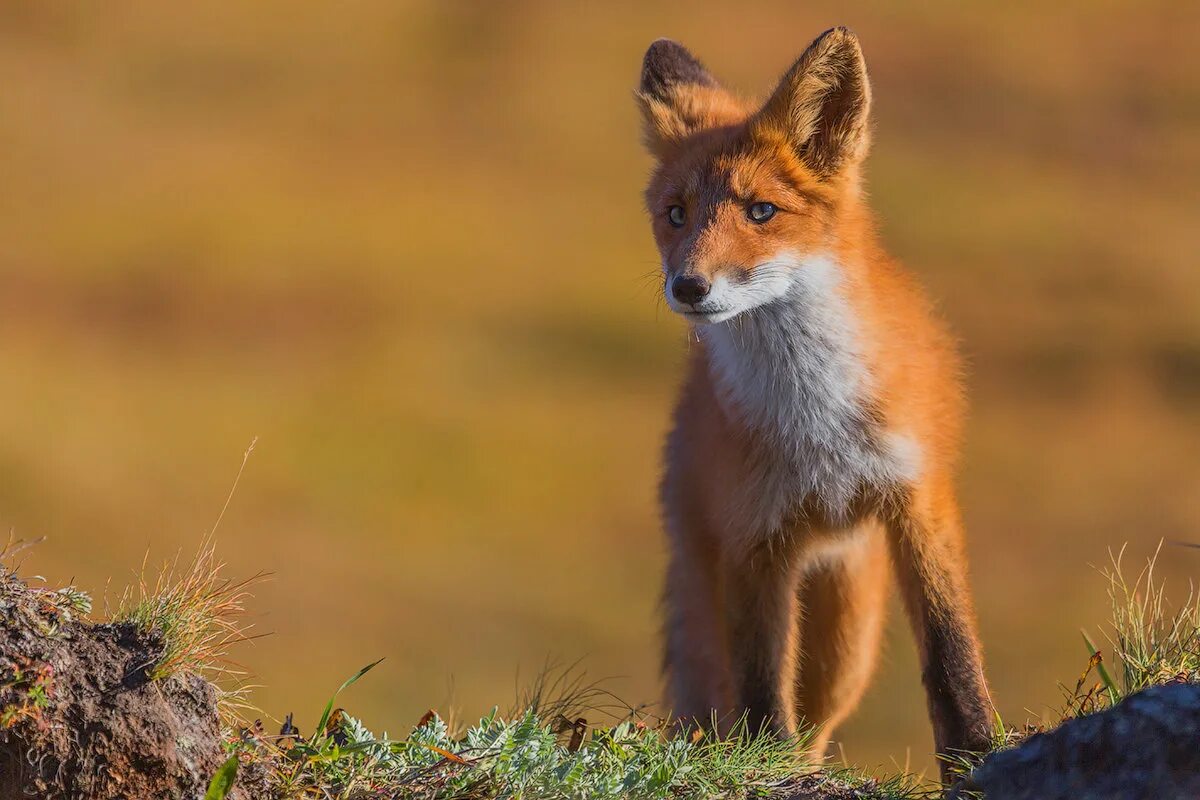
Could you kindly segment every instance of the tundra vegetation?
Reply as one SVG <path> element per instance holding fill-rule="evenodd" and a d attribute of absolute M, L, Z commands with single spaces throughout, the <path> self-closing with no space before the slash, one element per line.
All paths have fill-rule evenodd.
<path fill-rule="evenodd" d="M 126 694 L 146 690 L 201 718 L 171 736 L 191 740 L 192 753 L 166 776 L 140 774 L 154 769 L 155 753 L 123 763 L 122 784 L 205 789 L 208 798 L 412 798 L 416 800 L 507 798 L 558 800 L 585 798 L 744 798 L 899 800 L 942 797 L 942 788 L 922 774 L 869 775 L 844 763 L 810 764 L 801 759 L 804 732 L 791 740 L 749 735 L 743 726 L 724 738 L 698 732 L 682 733 L 647 707 L 627 706 L 576 668 L 546 669 L 512 702 L 470 722 L 432 709 L 398 736 L 370 731 L 348 710 L 357 681 L 375 679 L 372 662 L 348 678 L 329 699 L 312 731 L 299 731 L 290 715 L 273 721 L 246 701 L 247 674 L 230 658 L 230 650 L 254 636 L 244 612 L 253 582 L 229 579 L 209 537 L 192 560 L 170 562 L 126 592 L 106 620 L 91 619 L 92 599 L 77 587 L 48 588 L 36 578 L 20 580 L 16 572 L 18 547 L 7 548 L 0 583 L 4 638 L 0 642 L 0 755 L 9 783 L 0 780 L 0 798 L 47 762 L 72 765 L 75 770 L 50 769 L 39 786 L 49 798 L 69 793 L 92 757 L 112 758 L 101 746 L 79 747 L 86 738 L 54 733 L 66 725 L 115 730 L 118 743 L 127 726 L 140 735 L 154 727 L 133 719 L 145 709 L 110 704 L 80 705 L 79 675 L 98 671 L 86 642 L 117 638 L 131 655 L 139 677 L 116 673 Z M 1111 605 L 1111 620 L 1105 627 L 1079 637 L 1081 675 L 1063 686 L 1058 723 L 1109 709 L 1147 687 L 1200 680 L 1200 602 L 1195 595 L 1173 606 L 1154 570 L 1157 554 L 1136 570 L 1118 552 L 1102 573 Z M 993 749 L 1010 748 L 1055 723 L 1014 724 L 997 718 Z M 953 754 L 952 767 L 967 776 L 983 754 Z M 59 714 L 59 705 L 75 703 L 93 718 Z M 71 655 L 53 649 L 65 642 Z M 71 660 L 86 662 L 72 673 Z"/>

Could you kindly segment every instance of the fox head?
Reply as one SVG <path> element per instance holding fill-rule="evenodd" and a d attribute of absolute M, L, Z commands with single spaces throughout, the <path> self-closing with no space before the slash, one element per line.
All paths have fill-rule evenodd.
<path fill-rule="evenodd" d="M 864 61 L 856 36 L 845 28 L 834 28 L 816 39 L 783 78 L 765 105 L 748 104 L 724 89 L 692 54 L 678 43 L 664 39 L 654 42 L 646 53 L 637 98 L 643 116 L 645 144 L 658 161 L 645 194 L 662 260 L 665 298 L 672 309 L 695 322 L 717 323 L 784 297 L 810 261 L 828 252 L 843 216 L 857 214 L 861 163 L 868 149 L 870 90 Z"/>

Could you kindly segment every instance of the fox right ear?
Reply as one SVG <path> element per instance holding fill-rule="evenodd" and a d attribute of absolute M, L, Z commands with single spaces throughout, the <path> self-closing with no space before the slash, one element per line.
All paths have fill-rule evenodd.
<path fill-rule="evenodd" d="M 678 42 L 665 38 L 654 41 L 645 54 L 639 87 L 636 96 L 643 118 L 643 132 L 646 145 L 652 153 L 661 156 L 676 143 L 691 134 L 718 121 L 722 106 L 728 105 L 729 97 L 698 59 Z"/>

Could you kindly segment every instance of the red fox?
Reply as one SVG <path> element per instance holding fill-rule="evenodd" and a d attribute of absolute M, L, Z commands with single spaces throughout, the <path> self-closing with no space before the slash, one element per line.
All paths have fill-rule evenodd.
<path fill-rule="evenodd" d="M 666 302 L 693 325 L 695 345 L 667 444 L 661 498 L 670 551 L 665 597 L 665 669 L 669 699 L 677 718 L 701 722 L 746 714 L 752 727 L 790 735 L 801 722 L 817 727 L 816 749 L 823 752 L 830 732 L 857 704 L 872 674 L 893 568 L 920 648 L 923 679 L 938 752 L 986 750 L 992 717 L 973 612 L 953 476 L 964 409 L 956 349 L 913 278 L 881 249 L 864 196 L 861 167 L 868 148 L 871 90 L 858 39 L 846 28 L 834 28 L 813 41 L 763 106 L 749 104 L 722 88 L 698 60 L 673 40 L 656 40 L 646 54 L 638 92 L 646 145 L 657 162 L 644 197 L 661 254 Z"/>

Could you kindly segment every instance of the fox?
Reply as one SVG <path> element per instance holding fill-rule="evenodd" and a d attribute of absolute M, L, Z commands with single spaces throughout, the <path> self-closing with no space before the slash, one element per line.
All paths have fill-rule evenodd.
<path fill-rule="evenodd" d="M 994 711 L 985 678 L 954 483 L 966 402 L 955 342 L 915 278 L 883 249 L 865 195 L 863 167 L 870 139 L 871 88 L 860 42 L 850 30 L 837 26 L 812 41 L 764 103 L 750 102 L 725 89 L 682 44 L 663 38 L 649 45 L 635 97 L 641 113 L 644 143 L 654 163 L 644 197 L 661 260 L 665 303 L 689 323 L 689 355 L 665 451 L 659 498 L 669 551 L 664 596 L 664 667 L 667 701 L 678 721 L 704 726 L 729 718 L 784 737 L 812 730 L 812 756 L 820 758 L 833 732 L 858 704 L 873 675 L 893 573 L 918 646 L 922 679 L 938 754 L 987 750 Z"/>

